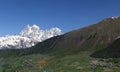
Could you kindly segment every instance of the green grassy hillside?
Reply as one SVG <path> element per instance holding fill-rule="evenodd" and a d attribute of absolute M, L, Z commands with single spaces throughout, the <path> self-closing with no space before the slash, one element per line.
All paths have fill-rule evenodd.
<path fill-rule="evenodd" d="M 36 45 L 35 47 L 31 48 L 30 52 L 34 51 L 36 51 L 32 53 L 47 53 L 47 54 L 49 53 L 55 55 L 66 55 L 73 54 L 85 51 L 90 51 L 91 53 L 102 49 L 105 48 L 111 43 L 119 36 L 120 36 L 120 17 L 116 19 L 114 19 L 108 18 L 90 26 L 80 29 L 72 31 L 60 36 L 54 37 L 43 42 Z"/>
<path fill-rule="evenodd" d="M 120 39 L 118 38 L 120 35 L 120 17 L 116 18 L 117 19 L 108 18 L 97 23 L 83 28 L 66 33 L 62 35 L 51 38 L 39 43 L 34 46 L 30 48 L 24 49 L 14 49 L 0 50 L 0 72 L 119 72 L 120 70 L 120 46 Z"/>

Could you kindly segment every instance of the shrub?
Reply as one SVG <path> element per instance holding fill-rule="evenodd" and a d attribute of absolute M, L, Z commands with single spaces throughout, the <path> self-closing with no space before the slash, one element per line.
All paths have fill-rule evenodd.
<path fill-rule="evenodd" d="M 40 60 L 38 63 L 39 66 L 42 67 L 46 65 L 47 65 L 47 61 L 45 60 Z"/>

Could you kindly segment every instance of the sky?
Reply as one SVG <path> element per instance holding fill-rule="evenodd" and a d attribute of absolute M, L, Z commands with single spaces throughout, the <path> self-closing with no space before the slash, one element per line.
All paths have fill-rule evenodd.
<path fill-rule="evenodd" d="M 53 27 L 57 27 L 61 29 L 62 29 L 63 32 L 69 32 L 69 31 L 81 28 L 95 23 L 100 21 L 105 18 L 113 16 L 120 16 L 120 0 L 0 0 L 0 36 L 4 36 L 10 34 L 18 34 L 21 30 L 25 28 L 27 24 L 31 25 L 35 24 L 39 26 L 41 27 L 39 28 L 46 30 L 44 29 L 49 29 Z"/>

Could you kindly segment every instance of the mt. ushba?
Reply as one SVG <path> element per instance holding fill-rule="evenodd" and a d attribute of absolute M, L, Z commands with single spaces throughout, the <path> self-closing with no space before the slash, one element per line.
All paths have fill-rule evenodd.
<path fill-rule="evenodd" d="M 52 37 L 59 35 L 63 34 L 62 33 L 61 29 L 60 29 L 56 27 L 52 28 L 49 30 L 43 30 L 38 27 L 40 26 L 34 25 L 33 26 L 27 25 L 26 28 L 21 31 L 20 34 L 16 35 L 12 35 L 1 37 L 0 38 L 0 49 L 9 49 L 7 48 L 11 49 L 15 49 L 26 48 L 33 46 L 37 43 L 45 40 Z"/>

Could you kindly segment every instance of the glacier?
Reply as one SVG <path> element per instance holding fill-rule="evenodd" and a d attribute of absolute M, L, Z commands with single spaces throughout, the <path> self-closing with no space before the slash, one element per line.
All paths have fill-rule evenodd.
<path fill-rule="evenodd" d="M 44 30 L 40 29 L 40 27 L 36 25 L 35 24 L 31 26 L 28 24 L 19 34 L 15 35 L 9 35 L 2 37 L 0 37 L 0 49 L 18 49 L 25 48 L 29 48 L 33 46 L 39 42 L 41 42 L 49 38 L 63 34 L 61 29 L 60 29 L 56 27 L 54 27 L 48 30 Z"/>

